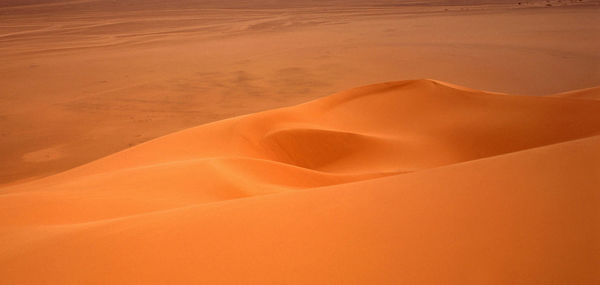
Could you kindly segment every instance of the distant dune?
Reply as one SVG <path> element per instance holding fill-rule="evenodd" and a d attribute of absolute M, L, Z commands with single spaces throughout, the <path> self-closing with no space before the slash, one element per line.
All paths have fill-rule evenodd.
<path fill-rule="evenodd" d="M 160 137 L 60 174 L 0 188 L 0 275 L 5 284 L 598 284 L 600 280 L 600 214 L 600 101 L 583 97 L 598 98 L 598 89 L 591 89 L 578 99 L 544 96 L 521 96 L 479 91 L 433 80 L 411 80 L 370 85 L 349 90 L 299 105 L 214 122 Z"/>

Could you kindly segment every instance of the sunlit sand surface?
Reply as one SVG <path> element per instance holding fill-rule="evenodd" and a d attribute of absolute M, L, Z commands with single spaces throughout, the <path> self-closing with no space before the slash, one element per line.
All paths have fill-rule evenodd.
<path fill-rule="evenodd" d="M 597 1 L 467 1 L 462 6 L 442 1 L 418 1 L 391 6 L 391 1 L 289 1 L 285 6 L 273 1 L 234 3 L 218 1 L 15 1 L 0 1 L 0 262 L 0 284 L 600 284 L 600 6 Z"/>
<path fill-rule="evenodd" d="M 1 276 L 10 284 L 148 284 L 249 283 L 266 284 L 399 283 L 432 283 L 469 284 L 517 282 L 532 284 L 569 283 L 594 284 L 599 280 L 598 261 L 600 158 L 600 100 L 523 96 L 483 92 L 431 80 L 384 83 L 353 89 L 301 105 L 238 117 L 177 132 L 139 145 L 63 173 L 35 181 L 2 188 L 0 198 Z M 599 96 L 598 89 L 586 92 L 593 97 Z"/>

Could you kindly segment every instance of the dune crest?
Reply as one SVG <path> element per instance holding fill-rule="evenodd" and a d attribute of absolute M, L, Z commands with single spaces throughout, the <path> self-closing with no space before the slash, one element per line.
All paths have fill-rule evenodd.
<path fill-rule="evenodd" d="M 589 88 L 571 91 L 554 94 L 550 95 L 552 97 L 570 98 L 577 99 L 589 99 L 600 100 L 600 87 L 592 87 L 594 88 Z"/>
<path fill-rule="evenodd" d="M 598 89 L 541 97 L 512 95 L 480 91 L 433 80 L 410 80 L 369 85 L 345 91 L 300 105 L 237 117 L 192 128 L 161 137 L 53 176 L 0 188 L 0 277 L 9 284 L 168 284 L 252 284 L 391 284 L 398 283 L 497 284 L 516 283 L 539 284 L 560 283 L 593 284 L 600 282 L 597 266 L 600 262 L 600 217 L 597 213 L 600 197 L 600 100 L 574 100 L 562 97 L 596 98 Z"/>

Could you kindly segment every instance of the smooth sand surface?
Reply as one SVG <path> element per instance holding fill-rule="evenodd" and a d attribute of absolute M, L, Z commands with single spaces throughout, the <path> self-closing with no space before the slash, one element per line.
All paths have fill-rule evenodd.
<path fill-rule="evenodd" d="M 600 284 L 600 53 L 600 0 L 511 1 L 507 0 L 431 0 L 409 1 L 379 0 L 247 0 L 0 0 L 0 284 L 547 284 Z"/>
<path fill-rule="evenodd" d="M 591 1 L 514 1 L 404 1 L 382 0 L 315 1 L 307 0 L 280 1 L 258 0 L 245 1 L 187 0 L 168 1 L 148 0 L 73 0 L 0 0 L 0 184 L 14 183 L 60 172 L 169 133 L 202 124 L 236 116 L 300 103 L 358 86 L 402 79 L 431 78 L 484 90 L 532 95 L 546 95 L 600 85 L 600 1 Z M 290 134 L 282 133 L 274 137 L 283 140 Z M 424 159 L 424 165 L 434 162 Z"/>
<path fill-rule="evenodd" d="M 4 284 L 596 284 L 600 283 L 600 100 L 579 98 L 512 95 L 479 91 L 432 80 L 414 80 L 377 84 L 353 89 L 303 104 L 224 120 L 169 134 L 62 173 L 33 181 L 0 188 L 0 273 Z"/>

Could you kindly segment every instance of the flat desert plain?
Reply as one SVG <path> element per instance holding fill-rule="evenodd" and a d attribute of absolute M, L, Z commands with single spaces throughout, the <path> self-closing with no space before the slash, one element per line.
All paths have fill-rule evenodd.
<path fill-rule="evenodd" d="M 91 0 L 85 1 L 11 0 L 0 3 L 0 284 L 600 284 L 600 1 L 580 0 L 520 1 L 329 1 Z"/>

